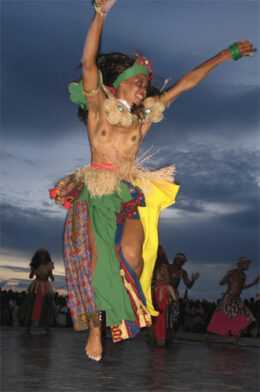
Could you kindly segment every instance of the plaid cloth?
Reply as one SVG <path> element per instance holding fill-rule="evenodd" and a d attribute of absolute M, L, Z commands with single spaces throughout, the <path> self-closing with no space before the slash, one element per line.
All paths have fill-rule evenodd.
<path fill-rule="evenodd" d="M 97 316 L 92 285 L 92 271 L 90 249 L 87 224 L 88 220 L 88 213 L 87 202 L 78 200 L 74 202 L 73 208 L 69 210 L 65 224 L 64 241 L 64 259 L 66 276 L 66 280 L 68 292 L 68 304 L 73 322 L 74 329 L 79 330 L 83 330 L 88 328 L 88 323 L 90 318 L 97 320 Z"/>

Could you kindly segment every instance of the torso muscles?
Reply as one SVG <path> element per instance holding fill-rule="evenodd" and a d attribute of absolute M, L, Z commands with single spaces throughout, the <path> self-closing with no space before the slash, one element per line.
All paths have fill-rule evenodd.
<path fill-rule="evenodd" d="M 142 128 L 143 126 L 141 123 L 137 122 L 132 126 L 128 128 L 110 124 L 106 118 L 104 113 L 95 114 L 97 115 L 89 113 L 88 122 L 88 133 L 92 158 L 92 162 L 99 163 L 111 163 L 117 166 L 123 165 L 128 162 L 130 163 L 134 161 L 137 153 L 142 142 L 143 138 Z"/>
<path fill-rule="evenodd" d="M 240 296 L 241 293 L 243 289 L 246 277 L 244 272 L 237 270 L 239 269 L 235 269 L 231 271 L 230 271 L 227 282 L 228 286 L 227 293 L 232 295 L 235 296 Z"/>

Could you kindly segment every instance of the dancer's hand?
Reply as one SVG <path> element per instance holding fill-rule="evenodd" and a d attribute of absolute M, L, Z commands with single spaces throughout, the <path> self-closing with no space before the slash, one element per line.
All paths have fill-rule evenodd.
<path fill-rule="evenodd" d="M 95 8 L 97 12 L 105 15 L 106 14 L 109 12 L 116 2 L 116 0 L 95 0 L 94 3 Z"/>
<path fill-rule="evenodd" d="M 200 273 L 196 272 L 197 273 L 192 273 L 192 277 L 191 275 L 192 281 L 196 281 L 200 276 Z"/>
<path fill-rule="evenodd" d="M 235 43 L 237 46 L 239 50 L 241 58 L 242 57 L 249 56 L 253 56 L 254 52 L 256 52 L 256 48 L 254 48 L 253 44 L 248 40 L 244 40 L 246 41 L 240 41 Z M 232 53 L 229 47 L 227 50 L 226 48 L 227 57 L 228 55 L 229 59 L 232 59 Z"/>
<path fill-rule="evenodd" d="M 258 284 L 260 281 L 260 274 L 258 274 L 258 275 L 255 279 L 254 284 Z"/>

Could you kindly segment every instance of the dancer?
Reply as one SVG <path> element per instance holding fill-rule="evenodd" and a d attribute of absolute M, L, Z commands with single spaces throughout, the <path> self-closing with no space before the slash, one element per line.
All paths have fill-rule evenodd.
<path fill-rule="evenodd" d="M 172 286 L 169 283 L 169 273 L 167 264 L 161 263 L 157 268 L 155 273 L 154 296 L 153 296 L 156 309 L 159 311 L 159 316 L 153 318 L 153 324 L 152 326 L 154 342 L 160 347 L 165 346 L 166 342 L 167 332 L 167 327 L 168 307 L 171 302 L 176 300 L 177 298 Z"/>
<path fill-rule="evenodd" d="M 178 288 L 181 281 L 182 281 L 188 289 L 192 288 L 196 280 L 199 278 L 200 274 L 197 272 L 192 274 L 190 279 L 187 272 L 183 267 L 187 260 L 187 259 L 184 253 L 177 253 L 174 259 L 172 264 L 169 264 L 169 268 L 170 282 L 171 286 L 172 286 L 176 296 L 176 301 L 172 302 L 169 308 L 169 328 L 176 331 L 178 327 L 179 320 L 180 314 L 180 299 L 179 292 Z"/>
<path fill-rule="evenodd" d="M 45 332 L 49 333 L 49 326 L 54 322 L 55 318 L 54 295 L 53 289 L 50 280 L 54 281 L 53 271 L 54 267 L 54 264 L 51 259 L 49 252 L 45 249 L 38 249 L 32 258 L 30 265 L 30 271 L 29 278 L 31 279 L 35 278 L 29 286 L 27 295 L 24 304 L 21 305 L 20 318 L 25 326 L 27 327 L 27 332 L 31 332 L 31 327 L 44 327 Z"/>
<path fill-rule="evenodd" d="M 160 243 L 158 247 L 158 248 L 156 264 L 161 265 L 159 264 L 164 264 L 169 265 L 169 262 L 167 254 L 164 248 Z"/>
<path fill-rule="evenodd" d="M 155 286 L 155 284 L 157 277 L 157 272 L 161 266 L 162 265 L 166 265 L 167 269 L 169 265 L 169 262 L 168 257 L 164 248 L 160 243 L 158 246 L 157 255 L 153 270 L 152 285 L 152 290 Z"/>
<path fill-rule="evenodd" d="M 179 187 L 173 183 L 174 166 L 151 172 L 144 169 L 136 159 L 140 146 L 151 125 L 162 120 L 164 110 L 178 95 L 196 86 L 214 67 L 235 56 L 238 58 L 250 54 L 253 48 L 250 42 L 244 42 L 233 45 L 231 49 L 225 50 L 186 75 L 169 90 L 160 95 L 152 85 L 152 64 L 142 56 L 131 57 L 118 53 L 99 55 L 98 51 L 104 23 L 107 14 L 114 4 L 116 0 L 100 0 L 95 2 L 95 14 L 88 32 L 82 58 L 83 80 L 70 84 L 69 89 L 72 101 L 80 106 L 81 110 L 86 112 L 88 135 L 91 152 L 91 164 L 62 179 L 50 192 L 51 197 L 69 209 L 68 215 L 65 225 L 65 264 L 69 298 L 69 305 L 76 330 L 90 328 L 85 350 L 88 357 L 98 361 L 102 358 L 102 345 L 100 331 L 99 311 L 106 311 L 107 324 L 111 327 L 113 340 L 116 342 L 136 335 L 140 327 L 151 325 L 151 315 L 157 314 L 152 305 L 151 292 L 151 282 L 154 264 L 156 259 L 158 242 L 157 225 L 161 209 L 174 203 Z"/>
<path fill-rule="evenodd" d="M 227 290 L 222 300 L 213 315 L 208 327 L 208 332 L 209 332 L 224 336 L 232 336 L 239 337 L 241 334 L 255 319 L 250 310 L 244 304 L 241 298 L 241 294 L 243 290 L 254 286 L 260 281 L 260 276 L 257 276 L 253 282 L 249 284 L 246 284 L 246 275 L 245 271 L 247 271 L 252 261 L 246 257 L 240 257 L 236 267 L 228 272 L 220 282 L 220 285 L 227 285 Z"/>

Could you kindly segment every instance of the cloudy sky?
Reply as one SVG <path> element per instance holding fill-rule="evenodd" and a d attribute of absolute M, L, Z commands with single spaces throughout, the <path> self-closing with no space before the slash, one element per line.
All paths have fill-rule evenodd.
<path fill-rule="evenodd" d="M 79 77 L 79 65 L 85 33 L 92 17 L 91 0 L 2 0 L 2 61 L 1 66 L 2 104 L 1 183 L 1 229 L 0 278 L 3 284 L 28 285 L 28 263 L 37 247 L 48 247 L 56 265 L 57 287 L 63 286 L 62 240 L 65 212 L 51 202 L 48 197 L 48 189 L 61 177 L 89 161 L 89 147 L 84 127 L 77 118 L 76 109 L 68 100 L 67 83 Z M 182 186 L 176 205 L 163 213 L 160 224 L 160 239 L 171 259 L 176 252 L 185 252 L 190 260 L 187 266 L 188 271 L 200 270 L 201 278 L 193 290 L 194 296 L 215 298 L 221 294 L 218 282 L 224 272 L 234 264 L 239 256 L 248 255 L 254 262 L 248 277 L 253 278 L 259 266 L 259 199 L 260 179 L 259 92 L 260 88 L 259 65 L 259 52 L 253 57 L 223 64 L 195 89 L 181 96 L 169 109 L 164 122 L 154 127 L 146 138 L 142 151 L 152 148 L 155 163 L 159 165 L 175 163 L 177 168 L 177 180 Z M 249 39 L 259 48 L 259 2 L 251 0 L 119 0 L 106 21 L 102 46 L 103 51 L 141 52 L 153 61 L 156 85 L 160 87 L 166 77 L 173 83 L 188 71 L 233 42 L 242 39 Z M 248 295 L 255 295 L 256 289 L 248 291 Z"/>

